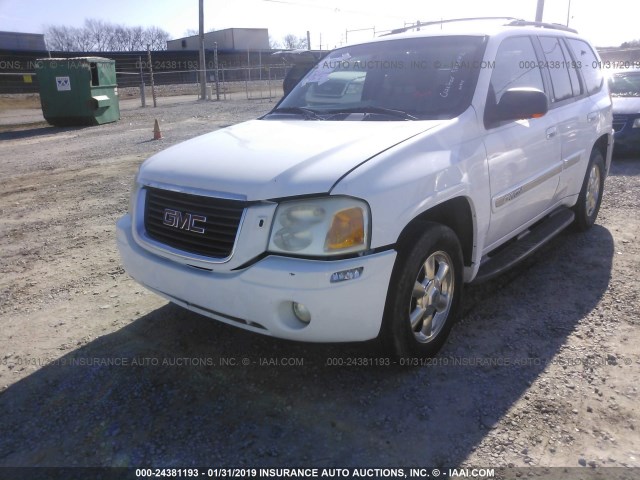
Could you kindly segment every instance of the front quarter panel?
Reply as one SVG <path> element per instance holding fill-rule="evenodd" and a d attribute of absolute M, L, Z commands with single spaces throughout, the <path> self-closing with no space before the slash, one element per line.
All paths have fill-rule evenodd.
<path fill-rule="evenodd" d="M 468 199 L 475 219 L 474 232 L 486 232 L 490 215 L 489 206 L 488 173 L 486 163 L 486 153 L 482 140 L 478 134 L 475 112 L 471 108 L 459 117 L 386 151 L 349 174 L 338 183 L 331 193 L 349 195 L 365 199 L 369 202 L 372 214 L 372 249 L 395 244 L 404 228 L 414 219 L 431 208 L 452 198 L 463 197 Z M 483 235 L 474 233 L 474 256 L 479 246 L 478 241 Z"/>

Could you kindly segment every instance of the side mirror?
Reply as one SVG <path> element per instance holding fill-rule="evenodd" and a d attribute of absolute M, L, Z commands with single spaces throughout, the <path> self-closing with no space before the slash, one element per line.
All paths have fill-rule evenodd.
<path fill-rule="evenodd" d="M 489 118 L 493 123 L 505 121 L 528 119 L 541 117 L 547 113 L 548 109 L 548 100 L 546 94 L 538 89 L 530 88 L 513 88 L 504 92 L 498 104 L 493 108 Z"/>

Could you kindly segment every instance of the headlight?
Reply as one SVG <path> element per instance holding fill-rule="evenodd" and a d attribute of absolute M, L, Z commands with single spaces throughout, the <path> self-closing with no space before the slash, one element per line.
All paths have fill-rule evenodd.
<path fill-rule="evenodd" d="M 640 128 L 640 117 L 635 119 L 632 125 L 632 128 Z"/>
<path fill-rule="evenodd" d="M 269 250 L 273 252 L 317 256 L 338 255 L 363 251 L 369 248 L 369 231 L 370 217 L 368 205 L 363 201 L 348 197 L 328 197 L 305 200 L 299 200 L 281 203 L 277 208 L 270 235 Z"/>

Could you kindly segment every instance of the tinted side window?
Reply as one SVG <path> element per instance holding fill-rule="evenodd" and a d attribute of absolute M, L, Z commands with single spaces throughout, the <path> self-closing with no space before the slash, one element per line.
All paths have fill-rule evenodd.
<path fill-rule="evenodd" d="M 568 39 L 568 42 L 585 80 L 586 91 L 590 94 L 597 92 L 603 86 L 603 75 L 600 70 L 598 60 L 590 46 L 584 41 L 576 39 Z"/>
<path fill-rule="evenodd" d="M 573 93 L 574 96 L 579 96 L 582 92 L 581 83 L 575 68 L 578 68 L 578 63 L 573 60 L 566 46 L 565 42 L 561 42 L 561 45 L 564 56 L 568 62 L 568 69 L 570 77 Z"/>
<path fill-rule="evenodd" d="M 544 92 L 544 86 L 541 73 L 536 55 L 530 37 L 523 36 L 505 39 L 500 46 L 496 55 L 495 64 L 492 74 L 488 102 L 488 106 L 497 104 L 505 91 L 511 88 L 527 87 L 539 89 Z"/>
<path fill-rule="evenodd" d="M 553 95 L 552 102 L 557 102 L 572 97 L 573 93 L 570 77 L 567 67 L 569 66 L 571 59 L 565 59 L 561 45 L 558 38 L 554 37 L 540 37 L 540 41 L 542 46 L 545 57 L 545 63 L 549 71 L 551 78 L 553 90 Z"/>

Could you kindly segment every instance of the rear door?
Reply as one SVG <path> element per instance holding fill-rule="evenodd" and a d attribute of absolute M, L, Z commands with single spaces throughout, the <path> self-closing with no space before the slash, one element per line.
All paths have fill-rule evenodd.
<path fill-rule="evenodd" d="M 611 100 L 604 87 L 604 77 L 600 67 L 600 62 L 589 44 L 582 40 L 574 38 L 567 38 L 566 43 L 573 57 L 573 61 L 580 76 L 582 90 L 574 108 L 579 119 L 576 132 L 576 145 L 573 149 L 566 148 L 566 156 L 563 150 L 564 169 L 561 179 L 560 188 L 564 196 L 577 195 L 580 190 L 590 157 L 592 147 L 596 139 L 604 132 L 610 131 L 608 125 L 611 106 Z M 567 154 L 573 152 L 573 157 Z"/>
<path fill-rule="evenodd" d="M 549 35 L 539 37 L 540 45 L 545 59 L 544 66 L 551 85 L 550 94 L 550 110 L 548 114 L 557 118 L 557 126 L 561 144 L 562 172 L 556 197 L 558 200 L 572 194 L 571 187 L 572 179 L 578 177 L 582 181 L 583 174 L 579 171 L 584 171 L 589 158 L 592 140 L 595 136 L 595 129 L 598 117 L 593 104 L 587 96 L 585 87 L 577 71 L 582 64 L 581 60 L 576 61 L 569 52 L 568 47 L 564 38 Z"/>

